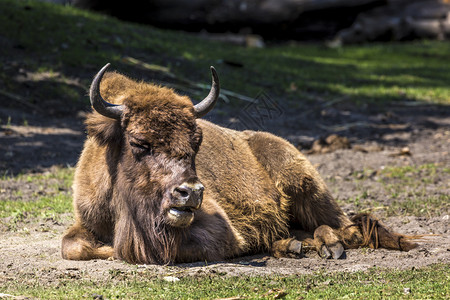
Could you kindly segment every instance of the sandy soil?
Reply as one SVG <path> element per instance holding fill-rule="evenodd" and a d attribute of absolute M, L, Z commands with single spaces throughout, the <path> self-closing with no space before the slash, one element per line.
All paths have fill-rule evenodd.
<path fill-rule="evenodd" d="M 347 105 L 319 105 L 308 110 L 289 111 L 281 109 L 277 118 L 267 118 L 263 124 L 256 124 L 253 129 L 268 130 L 289 139 L 301 148 L 309 150 L 314 140 L 336 133 L 348 138 L 351 148 L 319 151 L 330 153 L 308 154 L 310 159 L 325 179 L 334 195 L 342 202 L 356 196 L 364 190 L 380 205 L 390 205 L 390 194 L 383 189 L 377 177 L 378 171 L 388 166 L 418 166 L 429 163 L 436 163 L 440 166 L 450 167 L 450 107 L 404 103 L 385 108 L 357 108 Z M 80 278 L 95 279 L 104 278 L 113 272 L 147 272 L 156 276 L 174 274 L 181 276 L 218 273 L 226 275 L 301 274 L 319 271 L 354 271 L 365 270 L 374 266 L 399 269 L 416 268 L 436 263 L 450 263 L 450 233 L 448 204 L 444 209 L 436 216 L 396 216 L 383 219 L 384 223 L 399 232 L 409 234 L 438 234 L 422 241 L 419 247 L 409 252 L 363 249 L 347 251 L 346 259 L 336 260 L 324 260 L 313 254 L 301 259 L 276 259 L 265 254 L 239 258 L 225 262 L 184 264 L 175 266 L 134 266 L 118 261 L 97 261 L 80 262 L 63 260 L 60 256 L 60 241 L 62 233 L 72 221 L 72 214 L 67 214 L 58 221 L 41 219 L 29 220 L 13 230 L 1 225 L 9 220 L 0 220 L 0 282 L 22 278 L 36 278 L 51 285 L 65 278 Z M 59 118 L 49 115 L 26 113 L 19 107 L 6 107 L 0 111 L 0 118 L 4 119 L 12 115 L 10 126 L 3 124 L 0 129 L 0 170 L 5 174 L 13 174 L 44 171 L 55 165 L 74 165 L 81 149 L 84 137 L 81 112 Z M 424 189 L 431 195 L 448 195 L 450 191 L 450 173 L 440 172 Z M 6 195 L 15 190 L 23 190 L 23 196 L 33 200 L 34 185 L 22 185 L 10 180 L 0 179 L 0 194 Z M 214 112 L 209 118 L 223 125 L 230 125 L 230 120 Z M 347 213 L 352 214 L 358 208 L 350 202 L 342 206 Z M 24 117 L 29 125 L 21 124 Z"/>

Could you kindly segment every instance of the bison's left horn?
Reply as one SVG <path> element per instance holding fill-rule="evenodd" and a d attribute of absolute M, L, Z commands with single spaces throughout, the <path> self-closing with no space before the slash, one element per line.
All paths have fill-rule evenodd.
<path fill-rule="evenodd" d="M 218 99 L 220 91 L 219 79 L 216 71 L 214 67 L 211 66 L 212 78 L 212 84 L 211 89 L 207 97 L 204 99 L 199 103 L 194 106 L 195 113 L 197 118 L 200 118 L 204 116 L 210 111 L 211 111 Z"/>
<path fill-rule="evenodd" d="M 107 117 L 114 119 L 120 119 L 123 111 L 123 105 L 117 105 L 109 103 L 103 99 L 100 93 L 100 83 L 106 70 L 110 65 L 110 63 L 108 63 L 100 70 L 94 78 L 91 85 L 90 90 L 90 99 L 92 107 L 100 114 Z"/>

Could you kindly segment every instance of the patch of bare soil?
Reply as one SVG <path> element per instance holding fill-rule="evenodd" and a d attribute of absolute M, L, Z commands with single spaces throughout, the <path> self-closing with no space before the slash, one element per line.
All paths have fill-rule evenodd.
<path fill-rule="evenodd" d="M 408 252 L 391 251 L 383 249 L 365 249 L 347 250 L 345 259 L 333 260 L 320 259 L 315 253 L 301 259 L 289 258 L 276 259 L 266 254 L 238 258 L 223 262 L 182 264 L 174 266 L 167 266 L 145 265 L 133 266 L 117 260 L 113 261 L 98 260 L 90 261 L 73 261 L 63 260 L 60 255 L 60 240 L 64 229 L 68 223 L 60 224 L 49 224 L 41 223 L 29 232 L 2 232 L 0 239 L 0 282 L 14 280 L 24 281 L 28 280 L 35 281 L 37 277 L 42 284 L 57 285 L 60 279 L 82 279 L 102 280 L 116 274 L 131 274 L 137 272 L 156 277 L 176 274 L 177 277 L 221 274 L 230 276 L 247 275 L 253 276 L 279 274 L 287 275 L 300 274 L 307 274 L 319 271 L 334 272 L 351 272 L 365 270 L 372 267 L 403 269 L 418 268 L 432 264 L 441 263 L 450 264 L 450 235 L 448 229 L 448 215 L 441 217 L 426 218 L 416 217 L 396 217 L 385 220 L 390 226 L 403 233 L 426 234 L 430 232 L 441 236 L 430 237 L 423 241 L 419 247 Z M 43 227 L 50 227 L 51 231 L 39 229 Z"/>
<path fill-rule="evenodd" d="M 357 197 L 363 192 L 378 206 L 389 206 L 392 202 L 392 194 L 377 177 L 384 168 L 392 166 L 419 166 L 432 163 L 446 168 L 450 168 L 450 108 L 445 106 L 419 106 L 399 105 L 381 109 L 357 109 L 350 107 L 324 107 L 319 106 L 306 111 L 282 111 L 278 118 L 267 118 L 253 129 L 267 130 L 287 138 L 304 150 L 311 149 L 314 141 L 335 134 L 346 137 L 345 148 L 313 152 L 308 156 L 328 183 L 330 189 L 349 215 L 359 208 L 356 203 L 344 201 Z M 0 283 L 11 280 L 37 280 L 50 285 L 57 285 L 60 280 L 81 278 L 99 280 L 133 272 L 141 272 L 155 276 L 174 274 L 181 276 L 212 274 L 240 275 L 287 274 L 302 274 L 320 271 L 332 272 L 365 270 L 373 266 L 398 269 L 416 268 L 437 263 L 450 264 L 450 234 L 448 205 L 442 204 L 443 210 L 436 214 L 417 217 L 403 215 L 386 217 L 378 210 L 385 224 L 396 231 L 407 234 L 437 234 L 423 240 L 418 248 L 408 252 L 364 249 L 348 250 L 344 260 L 324 260 L 315 255 L 299 259 L 284 258 L 277 259 L 264 254 L 255 256 L 238 258 L 224 262 L 183 264 L 174 266 L 134 266 L 118 261 L 103 261 L 99 260 L 83 262 L 63 260 L 60 255 L 61 234 L 72 221 L 71 215 L 64 216 L 57 222 L 50 219 L 36 219 L 22 225 L 14 231 L 9 231 L 7 226 L 0 227 Z M 55 118 L 51 116 L 24 113 L 21 109 L 8 108 L 0 111 L 0 118 L 11 117 L 11 124 L 2 123 L 0 130 L 0 170 L 5 174 L 35 172 L 41 172 L 55 165 L 74 165 L 81 150 L 84 138 L 82 120 L 76 117 Z M 423 181 L 423 193 L 432 196 L 448 196 L 450 189 L 450 176 L 448 172 L 437 172 L 430 181 Z M 25 183 L 19 188 L 17 182 L 0 179 L 2 194 L 11 195 L 14 190 L 22 189 L 21 199 L 29 197 L 33 201 L 33 185 Z M 209 117 L 221 125 L 240 126 L 219 114 L 213 114 Z M 405 192 L 397 201 L 407 200 L 409 193 Z M 413 179 L 421 181 L 419 172 Z M 228 112 L 235 117 L 240 112 Z M 24 117 L 29 125 L 21 124 Z"/>

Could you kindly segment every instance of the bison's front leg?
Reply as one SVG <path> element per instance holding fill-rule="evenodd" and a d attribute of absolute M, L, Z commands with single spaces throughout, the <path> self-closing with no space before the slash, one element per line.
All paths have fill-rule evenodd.
<path fill-rule="evenodd" d="M 80 224 L 76 223 L 67 231 L 63 238 L 62 243 L 62 247 L 61 251 L 63 259 L 74 260 L 107 259 L 113 257 L 114 251 L 111 246 L 104 245 L 99 242 L 92 233 L 85 228 Z"/>
<path fill-rule="evenodd" d="M 288 239 L 284 239 L 276 241 L 272 244 L 272 250 L 271 248 L 272 254 L 273 256 L 278 258 L 283 257 L 289 257 L 293 255 L 297 257 L 302 255 L 303 251 L 303 243 L 294 238 L 290 238 Z"/>
<path fill-rule="evenodd" d="M 311 251 L 315 251 L 323 258 L 331 258 L 338 259 L 342 257 L 344 253 L 344 247 L 340 238 L 332 228 L 326 225 L 321 225 L 312 235 L 303 232 L 299 235 L 304 238 L 299 238 L 300 237 L 279 240 L 273 243 L 272 248 L 272 254 L 276 257 L 289 257 L 293 255 L 297 257 L 302 255 L 306 252 Z M 310 237 L 305 238 L 305 235 Z"/>
<path fill-rule="evenodd" d="M 312 233 L 301 230 L 291 230 L 291 232 L 296 238 L 281 240 L 274 243 L 272 248 L 274 256 L 278 257 L 287 256 L 291 253 L 301 254 L 310 251 L 315 251 L 323 258 L 331 258 L 338 259 L 344 256 L 345 245 L 350 244 L 359 244 L 361 240 L 361 235 L 357 228 L 351 227 L 339 229 L 334 229 L 327 225 L 321 225 Z"/>
<path fill-rule="evenodd" d="M 177 254 L 176 262 L 211 261 L 218 261 L 241 255 L 249 251 L 249 247 L 247 241 L 242 237 L 230 221 L 223 209 L 210 199 L 207 196 L 201 209 L 196 215 L 194 223 L 190 227 L 186 229 L 180 242 Z"/>

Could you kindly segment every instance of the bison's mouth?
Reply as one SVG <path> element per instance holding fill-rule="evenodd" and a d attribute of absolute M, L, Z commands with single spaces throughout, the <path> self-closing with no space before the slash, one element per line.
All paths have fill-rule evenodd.
<path fill-rule="evenodd" d="M 193 213 L 194 208 L 190 207 L 172 207 L 171 209 L 170 207 L 169 213 L 176 215 L 180 214 Z"/>
<path fill-rule="evenodd" d="M 192 222 L 194 218 L 194 212 L 195 208 L 186 206 L 182 207 L 171 207 L 168 212 L 167 217 L 168 215 L 169 222 L 172 226 L 177 227 L 185 227 L 189 226 Z"/>

